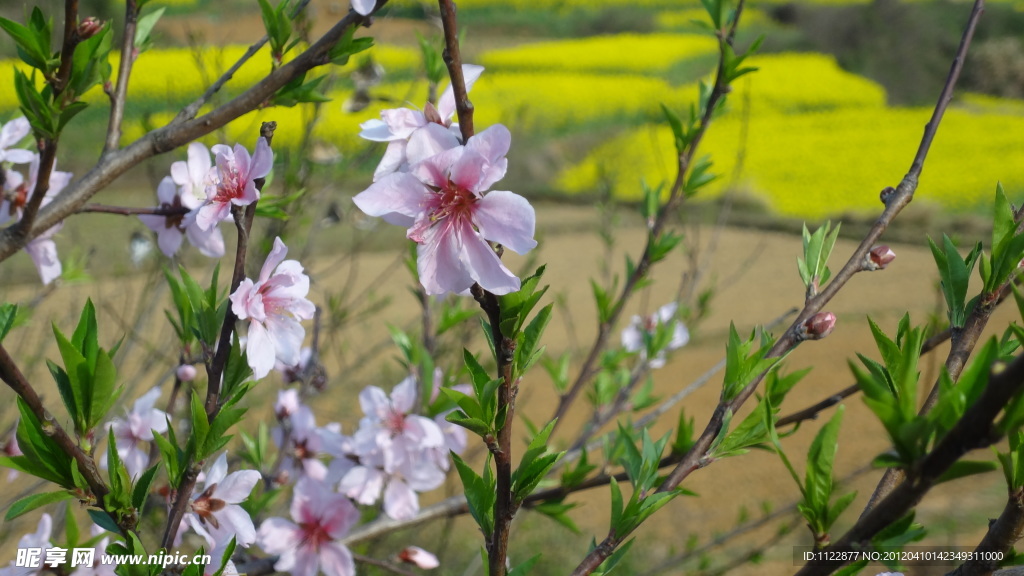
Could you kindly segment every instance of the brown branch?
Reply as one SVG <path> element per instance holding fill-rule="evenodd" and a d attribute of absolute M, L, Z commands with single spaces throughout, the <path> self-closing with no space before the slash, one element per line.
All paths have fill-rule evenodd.
<path fill-rule="evenodd" d="M 474 125 L 473 121 L 474 107 L 468 96 L 462 69 L 462 65 L 457 31 L 456 6 L 452 0 L 438 0 L 446 45 L 442 55 L 449 73 L 455 101 L 457 115 L 464 144 L 474 135 Z"/>
<path fill-rule="evenodd" d="M 226 311 L 217 347 L 212 358 L 204 353 L 208 379 L 205 406 L 207 421 L 212 424 L 218 413 L 221 406 L 220 392 L 221 380 L 231 348 L 231 338 L 238 320 L 230 305 Z M 191 494 L 194 490 L 202 462 L 191 461 L 194 455 L 189 454 L 185 466 L 185 472 L 176 490 L 166 524 L 162 547 L 169 549 L 190 503 Z M 232 206 L 231 210 L 238 233 L 235 260 L 229 294 L 234 293 L 245 277 L 245 265 L 248 242 L 256 207 L 257 200 L 246 206 Z M 276 127 L 276 122 L 263 122 L 260 132 L 262 137 L 266 138 L 269 147 Z M 261 191 L 266 181 L 261 178 L 255 181 L 256 188 Z"/>
<path fill-rule="evenodd" d="M 98 204 L 89 204 L 79 209 L 76 213 L 100 213 L 126 216 L 141 215 L 174 216 L 186 215 L 190 210 L 183 207 L 175 208 L 127 207 Z"/>
<path fill-rule="evenodd" d="M 1007 502 L 999 518 L 990 523 L 988 531 L 974 551 L 980 553 L 978 557 L 969 561 L 950 572 L 947 576 L 987 576 L 1000 567 L 1000 562 L 992 558 L 996 555 L 987 555 L 983 553 L 1000 552 L 1002 557 L 1007 558 L 1012 556 L 1014 546 L 1024 535 L 1024 491 L 1019 488 L 1009 494 Z M 986 556 L 991 559 L 986 560 Z"/>
<path fill-rule="evenodd" d="M 868 545 L 873 537 L 890 524 L 901 518 L 915 506 L 949 468 L 969 451 L 990 446 L 999 440 L 1002 435 L 994 424 L 996 418 L 1015 395 L 1019 394 L 1024 386 L 1024 354 L 996 373 L 991 373 L 988 384 L 978 399 L 933 449 L 908 473 L 908 478 L 866 514 L 841 538 L 825 550 L 847 550 Z M 797 574 L 803 576 L 830 574 L 842 564 L 814 561 L 803 567 Z"/>
<path fill-rule="evenodd" d="M 92 457 L 83 450 L 67 433 L 50 413 L 45 409 L 39 396 L 4 347 L 0 344 L 0 377 L 26 404 L 42 425 L 44 433 L 55 441 L 64 453 L 76 461 L 79 470 L 89 485 L 97 506 L 104 507 L 104 497 L 109 491 Z"/>
<path fill-rule="evenodd" d="M 16 225 L 0 231 L 0 261 L 10 257 L 29 241 L 79 209 L 95 194 L 126 171 L 149 157 L 167 152 L 212 132 L 244 114 L 262 105 L 282 87 L 300 75 L 329 61 L 329 52 L 345 34 L 350 27 L 363 25 L 369 18 L 350 12 L 311 46 L 288 63 L 273 71 L 255 85 L 225 104 L 198 118 L 185 118 L 181 114 L 168 124 L 149 133 L 127 146 L 103 156 L 97 164 L 80 179 L 69 184 L 51 203 L 39 210 L 38 217 L 29 224 Z M 385 5 L 387 0 L 378 0 L 377 9 Z"/>
<path fill-rule="evenodd" d="M 48 80 L 53 88 L 54 100 L 64 92 L 72 72 L 74 51 L 81 39 L 78 34 L 78 0 L 65 0 L 64 28 L 59 67 L 55 77 Z"/>
<path fill-rule="evenodd" d="M 389 572 L 403 576 L 419 576 L 419 575 L 394 564 L 394 563 L 377 559 L 357 553 L 352 553 L 353 558 L 356 562 L 380 568 Z"/>
<path fill-rule="evenodd" d="M 121 128 L 126 104 L 128 83 L 133 65 L 136 57 L 135 50 L 135 38 L 139 11 L 136 0 L 126 0 L 125 19 L 122 42 L 121 55 L 116 86 L 109 95 L 111 106 L 105 144 L 103 154 L 108 153 L 119 148 L 122 133 Z"/>
<path fill-rule="evenodd" d="M 820 293 L 806 300 L 804 307 L 788 330 L 779 338 L 768 352 L 767 357 L 781 357 L 797 346 L 802 339 L 801 329 L 805 323 L 821 310 L 849 281 L 857 273 L 864 270 L 868 253 L 899 212 L 912 200 L 926 156 L 944 113 L 951 99 L 953 87 L 957 80 L 984 1 L 976 0 L 976 2 L 948 78 L 910 168 L 896 189 L 888 188 L 883 191 L 882 198 L 885 209 L 848 261 Z M 731 401 L 719 403 L 704 430 L 691 448 L 658 489 L 662 491 L 674 490 L 693 472 L 710 464 L 709 451 L 714 440 L 721 430 L 727 413 L 735 413 L 754 392 L 764 377 L 763 372 L 749 384 Z M 587 555 L 574 572 L 573 576 L 590 575 L 630 534 L 610 534 Z"/>

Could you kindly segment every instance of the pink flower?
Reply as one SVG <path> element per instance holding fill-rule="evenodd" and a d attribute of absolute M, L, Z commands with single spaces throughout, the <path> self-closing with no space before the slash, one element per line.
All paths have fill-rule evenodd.
<path fill-rule="evenodd" d="M 22 566 L 16 566 L 16 562 L 12 560 L 8 566 L 0 569 L 0 576 L 27 576 L 39 574 L 44 570 L 45 550 L 52 547 L 50 540 L 52 529 L 52 517 L 45 512 L 40 518 L 35 533 L 23 535 L 20 539 L 17 547 L 19 551 L 17 560 L 23 560 Z M 26 553 L 30 549 L 39 549 L 41 554 L 33 559 L 21 557 L 23 549 Z"/>
<path fill-rule="evenodd" d="M 196 199 L 201 200 L 206 198 L 206 188 L 215 186 L 216 172 L 213 172 L 210 152 L 203 143 L 193 142 L 187 148 L 187 161 L 177 161 L 171 164 L 170 171 L 172 180 L 180 189 L 182 195 L 190 195 Z M 217 149 L 225 148 L 227 153 L 231 153 L 230 148 L 223 146 L 216 146 Z"/>
<path fill-rule="evenodd" d="M 9 162 L 13 164 L 23 164 L 32 162 L 37 155 L 29 150 L 11 148 L 27 136 L 31 129 L 30 122 L 23 116 L 10 121 L 4 125 L 0 131 L 0 162 Z"/>
<path fill-rule="evenodd" d="M 342 447 L 344 440 L 340 433 L 329 425 L 323 428 L 317 428 L 315 420 L 315 415 L 310 407 L 299 404 L 296 393 L 294 405 L 285 391 L 281 410 L 295 410 L 287 416 L 287 422 L 290 426 L 289 445 L 281 448 L 285 451 L 282 469 L 298 468 L 303 476 L 308 476 L 317 480 L 323 480 L 327 477 L 328 469 L 320 459 L 323 455 L 337 455 L 345 453 Z M 282 446 L 284 438 L 283 428 L 275 427 L 272 431 L 272 437 L 276 445 Z"/>
<path fill-rule="evenodd" d="M 349 458 L 357 460 L 358 464 L 343 474 L 339 486 L 340 491 L 364 505 L 374 504 L 383 495 L 385 513 L 393 519 L 408 519 L 419 511 L 418 493 L 436 488 L 444 482 L 445 475 L 436 458 L 436 451 L 446 445 L 446 438 L 436 423 L 431 419 L 412 413 L 417 392 L 417 380 L 410 376 L 395 387 L 390 397 L 378 387 L 369 386 L 360 393 L 360 404 L 365 415 L 351 441 Z"/>
<path fill-rule="evenodd" d="M 223 548 L 233 536 L 239 546 L 247 547 L 256 541 L 256 532 L 252 520 L 239 504 L 247 499 L 254 487 L 261 479 L 260 473 L 253 470 L 242 470 L 227 474 L 227 466 L 226 453 L 221 453 L 206 475 L 203 485 L 205 489 L 194 498 L 190 505 L 190 510 L 184 520 L 201 536 L 206 539 L 210 549 Z"/>
<path fill-rule="evenodd" d="M 359 519 L 359 512 L 345 496 L 330 491 L 323 483 L 304 477 L 296 484 L 290 511 L 292 521 L 277 517 L 266 519 L 260 527 L 257 538 L 259 546 L 268 554 L 278 554 L 279 558 L 273 569 L 279 571 L 287 571 L 296 576 L 313 576 L 320 570 L 327 576 L 351 576 L 355 574 L 354 560 L 347 547 L 338 542 Z"/>
<path fill-rule="evenodd" d="M 133 479 L 138 478 L 145 470 L 149 462 L 149 450 L 140 444 L 152 441 L 154 432 L 162 434 L 167 431 L 167 414 L 163 411 L 153 407 L 160 396 L 160 387 L 155 387 L 136 400 L 131 411 L 127 413 L 125 420 L 117 419 L 112 420 L 108 425 L 113 432 L 116 440 L 118 455 L 124 463 L 129 474 Z"/>
<path fill-rule="evenodd" d="M 370 120 L 360 125 L 363 130 L 358 134 L 364 139 L 381 142 L 389 142 L 387 149 L 374 174 L 374 182 L 395 171 L 408 171 L 406 152 L 408 142 L 415 131 L 432 123 L 451 129 L 453 136 L 461 137 L 457 124 L 452 125 L 452 119 L 456 111 L 454 92 L 450 85 L 443 93 L 436 108 L 429 101 L 422 111 L 407 108 L 387 109 L 381 112 L 382 120 Z M 483 66 L 464 64 L 462 68 L 467 93 L 484 70 Z"/>
<path fill-rule="evenodd" d="M 200 208 L 196 220 L 201 229 L 207 230 L 229 217 L 231 205 L 246 206 L 259 199 L 259 192 L 255 186 L 255 180 L 266 176 L 271 170 L 273 163 L 273 153 L 265 138 L 261 137 L 258 141 L 251 159 L 248 151 L 241 144 L 236 144 L 233 150 L 223 146 L 215 146 L 217 169 L 211 173 L 211 183 L 208 188 L 212 191 L 207 200 L 207 204 Z"/>
<path fill-rule="evenodd" d="M 417 546 L 409 546 L 402 550 L 398 555 L 398 559 L 406 563 L 412 564 L 422 569 L 430 569 L 437 568 L 440 564 L 437 557 L 433 554 Z"/>
<path fill-rule="evenodd" d="M 510 133 L 503 125 L 495 125 L 471 138 L 466 146 L 459 145 L 455 136 L 437 124 L 431 124 L 413 134 L 407 151 L 412 172 L 397 172 L 386 176 L 352 199 L 367 214 L 380 217 L 390 223 L 409 227 L 407 236 L 419 244 L 418 265 L 420 280 L 428 294 L 461 293 L 477 283 L 490 292 L 501 295 L 519 290 L 521 281 L 505 267 L 487 241 L 494 241 L 522 255 L 534 247 L 535 213 L 526 198 L 505 190 L 483 193 L 504 176 L 507 168 L 506 154 L 510 145 Z"/>
<path fill-rule="evenodd" d="M 275 358 L 288 366 L 296 364 L 302 359 L 300 352 L 305 333 L 299 321 L 311 319 L 315 312 L 315 305 L 305 297 L 309 291 L 309 277 L 303 273 L 303 268 L 299 262 L 294 260 L 284 261 L 288 249 L 280 238 L 276 238 L 272 250 L 264 264 L 256 283 L 247 277 L 230 297 L 233 311 L 240 320 L 250 319 L 246 345 L 247 358 L 257 380 L 265 377 L 273 367 Z"/>
<path fill-rule="evenodd" d="M 29 164 L 28 178 L 27 180 L 18 172 L 11 170 L 5 171 L 4 191 L 3 198 L 0 202 L 0 225 L 10 220 L 17 221 L 21 219 L 23 209 L 29 200 L 36 187 L 40 160 L 38 154 L 33 154 Z M 56 243 L 51 239 L 62 227 L 64 223 L 58 223 L 27 243 L 25 249 L 35 265 L 45 286 L 61 275 L 62 267 L 57 255 Z M 51 172 L 48 190 L 42 201 L 41 206 L 47 206 L 70 181 L 72 174 L 55 170 Z"/>
<path fill-rule="evenodd" d="M 140 215 L 139 218 L 145 225 L 156 233 L 158 244 L 162 252 L 169 258 L 173 257 L 179 249 L 185 237 L 205 255 L 211 257 L 219 257 L 224 255 L 225 249 L 224 241 L 221 231 L 215 226 L 205 229 L 200 228 L 196 220 L 197 210 L 201 202 L 190 193 L 186 193 L 184 188 L 178 188 L 170 176 L 164 177 L 158 186 L 157 194 L 161 209 L 179 211 L 179 213 L 165 216 L 157 215 Z"/>
<path fill-rule="evenodd" d="M 659 326 L 672 322 L 672 337 L 666 346 L 662 349 L 657 351 L 653 359 L 649 360 L 649 368 L 656 369 L 663 367 L 666 362 L 665 353 L 685 346 L 689 341 L 690 336 L 687 328 L 683 323 L 675 319 L 677 307 L 677 303 L 673 302 L 660 307 L 654 314 L 643 317 L 634 315 L 629 326 L 624 329 L 621 335 L 622 347 L 629 352 L 640 352 L 641 358 L 647 358 L 648 340 L 655 334 Z"/>
<path fill-rule="evenodd" d="M 23 454 L 18 444 L 16 432 L 18 424 L 18 420 L 16 419 L 13 426 L 14 430 L 8 438 L 7 441 L 0 445 L 0 456 L 9 457 L 22 456 Z M 18 474 L 17 470 L 12 469 L 8 471 L 7 477 L 7 481 L 10 482 L 17 478 Z"/>
<path fill-rule="evenodd" d="M 110 540 L 109 534 L 105 536 L 99 540 L 93 548 L 93 561 L 91 565 L 82 566 L 78 566 L 74 571 L 75 576 L 115 576 L 116 573 L 117 563 L 106 563 L 102 561 Z M 107 531 L 95 524 L 90 527 L 90 535 L 95 538 L 105 534 Z"/>
<path fill-rule="evenodd" d="M 188 364 L 183 364 L 178 366 L 175 373 L 178 380 L 182 382 L 191 382 L 197 377 L 197 371 L 194 365 Z"/>
<path fill-rule="evenodd" d="M 294 389 L 278 390 L 278 397 L 275 406 L 275 414 L 278 420 L 282 420 L 289 417 L 298 412 L 302 405 L 299 397 L 298 390 Z"/>

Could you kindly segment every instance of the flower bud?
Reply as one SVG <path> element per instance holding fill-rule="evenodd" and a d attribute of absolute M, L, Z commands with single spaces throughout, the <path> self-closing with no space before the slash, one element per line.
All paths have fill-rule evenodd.
<path fill-rule="evenodd" d="M 421 569 L 432 569 L 439 567 L 439 562 L 436 556 L 429 552 L 421 548 L 414 546 L 409 546 L 402 550 L 398 555 L 398 559 L 406 563 L 412 564 Z"/>
<path fill-rule="evenodd" d="M 197 377 L 197 369 L 192 364 L 181 364 L 176 370 L 176 377 L 182 382 L 191 382 Z"/>
<path fill-rule="evenodd" d="M 79 24 L 77 31 L 78 35 L 81 40 L 85 40 L 90 38 L 102 30 L 104 23 L 93 17 L 88 17 Z"/>
<path fill-rule="evenodd" d="M 823 338 L 829 335 L 832 331 L 836 323 L 836 316 L 830 312 L 820 312 L 807 320 L 799 329 L 798 334 L 801 340 L 815 340 Z"/>
<path fill-rule="evenodd" d="M 866 269 L 874 271 L 883 269 L 896 258 L 896 254 L 886 245 L 879 245 L 871 249 L 867 256 Z"/>

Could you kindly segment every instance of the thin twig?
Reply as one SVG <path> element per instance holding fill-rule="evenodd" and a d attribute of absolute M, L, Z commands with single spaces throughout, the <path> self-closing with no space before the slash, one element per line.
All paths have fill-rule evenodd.
<path fill-rule="evenodd" d="M 452 0 L 439 0 L 441 18 L 444 31 L 445 45 L 443 56 L 450 78 L 455 101 L 457 115 L 464 144 L 475 134 L 473 121 L 474 107 L 469 98 L 463 74 L 456 20 L 456 6 Z"/>
<path fill-rule="evenodd" d="M 398 566 L 393 563 L 377 559 L 360 554 L 354 553 L 352 555 L 354 560 L 359 563 L 377 567 L 385 570 L 389 572 L 403 576 L 418 576 L 420 575 L 404 569 Z"/>
<path fill-rule="evenodd" d="M 126 0 L 125 17 L 123 32 L 121 55 L 116 86 L 109 95 L 111 106 L 105 145 L 103 150 L 104 154 L 119 148 L 122 133 L 121 128 L 126 104 L 128 83 L 133 65 L 136 57 L 135 50 L 135 36 L 139 11 L 136 0 Z"/>
<path fill-rule="evenodd" d="M 952 95 L 953 87 L 958 79 L 963 60 L 983 5 L 983 0 L 977 0 L 955 60 L 931 119 L 926 126 L 924 135 L 910 168 L 896 189 L 886 188 L 881 196 L 885 209 L 847 262 L 822 291 L 806 300 L 804 307 L 786 333 L 776 341 L 765 357 L 772 358 L 782 357 L 798 345 L 802 339 L 801 330 L 803 324 L 819 312 L 849 281 L 854 275 L 866 269 L 865 262 L 869 251 L 896 216 L 913 198 L 927 154 Z M 722 429 L 727 414 L 736 412 L 754 392 L 767 373 L 763 373 L 756 377 L 730 401 L 719 403 L 704 430 L 681 461 L 658 488 L 659 492 L 674 490 L 693 472 L 710 464 L 708 456 L 712 443 Z M 573 572 L 573 576 L 581 576 L 592 573 L 630 534 L 610 534 L 590 552 Z M 719 83 L 716 79 L 716 92 Z"/>
<path fill-rule="evenodd" d="M 168 152 L 214 131 L 246 113 L 259 107 L 290 81 L 313 68 L 329 62 L 329 52 L 344 36 L 351 27 L 362 25 L 369 18 L 351 11 L 309 48 L 227 103 L 198 118 L 187 118 L 180 115 L 168 124 L 149 133 L 125 147 L 104 155 L 95 166 L 80 179 L 71 183 L 48 205 L 38 210 L 38 217 L 26 224 L 24 218 L 21 223 L 0 231 L 0 261 L 4 260 L 22 248 L 28 241 L 42 233 L 79 209 L 94 195 L 126 171 L 149 157 Z M 378 0 L 377 11 L 386 4 L 387 0 Z M 48 178 L 49 172 L 44 173 L 42 164 L 40 175 Z"/>
<path fill-rule="evenodd" d="M 99 204 L 88 204 L 79 209 L 77 213 L 101 213 L 127 216 L 142 215 L 173 216 L 182 216 L 188 213 L 189 209 L 183 207 L 173 208 L 132 207 L 114 206 Z"/>

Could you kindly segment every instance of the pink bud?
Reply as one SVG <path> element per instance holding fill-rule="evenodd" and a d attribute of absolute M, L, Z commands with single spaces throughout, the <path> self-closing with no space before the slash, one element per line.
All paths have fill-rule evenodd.
<path fill-rule="evenodd" d="M 421 548 L 414 546 L 409 546 L 401 551 L 398 556 L 398 559 L 406 563 L 412 564 L 422 569 L 432 569 L 439 567 L 439 562 L 436 556 L 429 552 Z"/>
<path fill-rule="evenodd" d="M 176 370 L 176 377 L 182 382 L 191 382 L 197 377 L 197 370 L 193 365 L 187 364 L 181 364 Z"/>
<path fill-rule="evenodd" d="M 888 264 L 892 262 L 896 256 L 894 252 L 886 245 L 879 245 L 871 249 L 868 254 L 866 266 L 868 270 L 878 270 L 886 268 Z"/>
<path fill-rule="evenodd" d="M 803 323 L 798 332 L 802 340 L 815 340 L 823 338 L 829 335 L 835 327 L 836 321 L 836 316 L 830 312 L 820 312 Z"/>
<path fill-rule="evenodd" d="M 77 31 L 78 35 L 81 40 L 85 40 L 90 38 L 102 30 L 104 24 L 95 17 L 88 17 L 79 24 Z"/>

